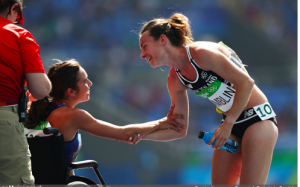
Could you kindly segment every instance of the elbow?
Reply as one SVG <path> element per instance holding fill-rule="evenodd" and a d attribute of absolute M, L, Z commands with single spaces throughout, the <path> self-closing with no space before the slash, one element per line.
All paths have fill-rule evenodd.
<path fill-rule="evenodd" d="M 179 132 L 176 139 L 181 139 L 186 137 L 187 135 L 187 130 L 184 131 L 180 133 Z"/>
<path fill-rule="evenodd" d="M 178 139 L 182 139 L 186 137 L 186 133 L 183 134 L 182 132 L 177 138 Z"/>
<path fill-rule="evenodd" d="M 179 133 L 178 134 L 178 139 L 181 139 L 186 137 L 187 136 L 188 126 L 189 123 L 188 120 L 184 122 L 183 123 L 185 127 L 186 128 L 182 129 L 183 130 Z"/>
<path fill-rule="evenodd" d="M 46 85 L 42 88 L 37 90 L 31 91 L 32 96 L 37 99 L 42 99 L 47 96 L 50 92 L 52 88 L 51 84 L 47 85 Z"/>
<path fill-rule="evenodd" d="M 31 93 L 34 98 L 40 100 L 38 99 L 42 99 L 47 96 L 47 95 L 39 93 Z"/>

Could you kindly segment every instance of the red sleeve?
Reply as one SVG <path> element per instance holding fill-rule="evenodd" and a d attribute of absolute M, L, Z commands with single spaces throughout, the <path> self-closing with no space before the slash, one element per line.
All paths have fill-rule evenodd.
<path fill-rule="evenodd" d="M 21 56 L 25 73 L 45 73 L 44 67 L 43 66 L 42 61 L 40 57 L 40 50 L 39 46 L 35 41 L 32 35 L 27 31 L 22 35 L 22 37 L 20 46 L 21 48 Z"/>

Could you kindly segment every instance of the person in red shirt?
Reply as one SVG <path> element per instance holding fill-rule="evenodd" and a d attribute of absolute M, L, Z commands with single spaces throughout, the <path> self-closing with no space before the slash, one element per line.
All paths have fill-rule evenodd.
<path fill-rule="evenodd" d="M 40 49 L 30 32 L 23 28 L 14 24 L 15 23 L 23 24 L 22 9 L 22 0 L 0 0 L 0 184 L 34 184 L 34 178 L 31 171 L 30 154 L 29 148 L 25 137 L 23 134 L 23 125 L 19 122 L 18 109 L 18 99 L 21 97 L 22 89 L 24 82 L 22 82 L 24 76 L 29 90 L 33 97 L 37 99 L 42 99 L 51 91 L 51 84 L 45 72 L 40 56 Z"/>

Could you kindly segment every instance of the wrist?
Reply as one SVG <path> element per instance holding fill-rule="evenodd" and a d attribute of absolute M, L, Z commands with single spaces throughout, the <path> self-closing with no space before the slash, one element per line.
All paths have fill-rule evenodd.
<path fill-rule="evenodd" d="M 227 116 L 223 123 L 229 125 L 230 127 L 234 127 L 233 126 L 236 120 L 233 118 L 229 116 Z"/>

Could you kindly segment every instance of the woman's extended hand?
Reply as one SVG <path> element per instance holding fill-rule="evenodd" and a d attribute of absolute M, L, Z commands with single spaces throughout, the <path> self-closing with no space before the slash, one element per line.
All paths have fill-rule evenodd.
<path fill-rule="evenodd" d="M 186 127 L 180 123 L 176 122 L 175 119 L 182 118 L 180 119 L 184 119 L 184 115 L 180 114 L 173 114 L 173 111 L 175 107 L 175 105 L 172 105 L 169 110 L 168 113 L 167 117 L 164 118 L 159 122 L 158 126 L 160 127 L 157 128 L 161 130 L 166 129 L 172 129 L 179 133 L 183 131 L 181 130 L 186 128 Z"/>
<path fill-rule="evenodd" d="M 141 140 L 140 134 L 135 134 L 135 136 L 133 137 L 129 137 L 127 141 L 126 140 L 126 144 L 130 144 L 135 145 Z"/>
<path fill-rule="evenodd" d="M 184 115 L 178 114 L 173 114 L 173 111 L 175 107 L 175 105 L 172 105 L 169 110 L 168 113 L 167 117 L 164 118 L 158 121 L 157 126 L 157 130 L 172 129 L 179 133 L 181 133 L 183 129 L 184 129 L 187 127 L 179 123 L 174 120 L 180 118 L 183 119 L 184 119 Z M 140 134 L 135 134 L 135 136 L 133 137 L 129 137 L 127 141 L 126 142 L 127 144 L 131 144 L 134 145 L 138 143 L 142 138 Z"/>
<path fill-rule="evenodd" d="M 233 126 L 227 123 L 226 124 L 226 120 L 215 130 L 214 135 L 213 135 L 208 143 L 208 145 L 211 145 L 214 140 L 216 140 L 214 144 L 213 146 L 212 144 L 212 148 L 214 148 L 218 149 L 225 145 L 225 144 L 229 137 L 231 133 L 232 127 Z"/>

